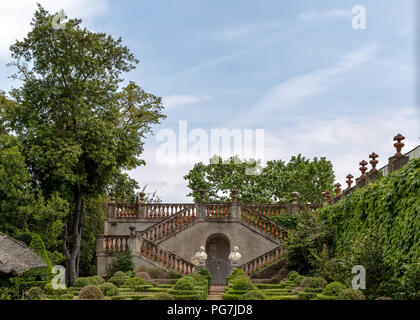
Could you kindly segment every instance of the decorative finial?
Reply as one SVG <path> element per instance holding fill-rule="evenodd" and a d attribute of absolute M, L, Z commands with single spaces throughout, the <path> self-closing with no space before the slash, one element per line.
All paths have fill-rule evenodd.
<path fill-rule="evenodd" d="M 405 137 L 399 133 L 393 139 L 393 141 L 397 141 L 398 142 L 394 143 L 394 147 L 396 148 L 396 152 L 394 156 L 395 157 L 401 157 L 404 155 L 401 152 L 401 150 L 404 145 L 401 141 L 405 139 Z"/>
<path fill-rule="evenodd" d="M 372 168 L 370 171 L 372 173 L 377 171 L 376 166 L 378 162 L 379 161 L 375 159 L 379 157 L 379 155 L 374 152 L 373 153 L 369 155 L 369 158 L 373 159 L 368 162 L 371 164 Z"/>
<path fill-rule="evenodd" d="M 292 203 L 294 204 L 298 204 L 298 199 L 299 193 L 295 191 L 296 192 L 291 192 L 291 194 L 293 201 Z"/>
<path fill-rule="evenodd" d="M 353 179 L 353 175 L 349 174 L 345 177 L 347 178 L 346 182 L 348 185 L 347 189 L 351 189 L 351 186 L 353 182 L 352 177 Z"/>
<path fill-rule="evenodd" d="M 232 189 L 230 193 L 232 202 L 235 203 L 237 202 L 237 198 L 238 192 L 236 189 Z"/>
<path fill-rule="evenodd" d="M 140 197 L 140 204 L 145 204 L 145 194 L 146 196 L 145 192 L 142 191 L 139 193 Z"/>
<path fill-rule="evenodd" d="M 358 169 L 361 171 L 362 175 L 361 174 L 360 178 L 365 178 L 366 176 L 365 171 L 366 173 L 367 168 L 365 167 L 368 163 L 364 160 L 362 160 L 359 164 L 361 167 Z"/>
<path fill-rule="evenodd" d="M 206 197 L 206 190 L 202 189 L 200 191 L 200 199 L 201 203 L 205 203 Z"/>
<path fill-rule="evenodd" d="M 337 182 L 334 186 L 335 186 L 334 192 L 335 190 L 335 195 L 336 197 L 340 195 L 341 193 L 341 184 Z"/>

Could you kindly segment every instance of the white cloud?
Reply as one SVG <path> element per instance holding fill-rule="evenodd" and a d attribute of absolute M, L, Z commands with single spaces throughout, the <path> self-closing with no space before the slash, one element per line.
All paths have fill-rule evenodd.
<path fill-rule="evenodd" d="M 36 1 L 30 0 L 15 0 L 11 1 L 0 1 L 0 60 L 7 62 L 10 60 L 10 54 L 9 47 L 18 39 L 23 39 L 30 30 L 30 23 L 36 8 L 37 1 L 46 9 L 52 13 L 64 9 L 66 15 L 70 18 L 74 17 L 81 18 L 86 22 L 90 23 L 94 17 L 104 14 L 108 11 L 108 0 L 40 0 Z"/>
<path fill-rule="evenodd" d="M 224 32 L 221 34 L 221 38 L 226 38 L 230 39 L 235 38 L 246 36 L 256 32 L 266 31 L 270 31 L 276 29 L 280 27 L 280 23 L 276 22 L 264 22 L 266 23 L 253 24 L 247 25 L 247 26 L 235 29 L 228 30 Z"/>
<path fill-rule="evenodd" d="M 166 109 L 171 109 L 182 105 L 200 102 L 206 101 L 206 100 L 210 99 L 210 95 L 182 95 L 174 94 L 176 95 L 172 95 L 163 97 L 163 105 L 164 105 Z"/>
<path fill-rule="evenodd" d="M 332 18 L 346 18 L 352 16 L 351 10 L 350 9 L 346 10 L 342 9 L 332 9 L 328 10 L 321 10 L 323 11 L 315 10 L 308 12 L 300 13 L 298 17 L 299 20 L 303 21 L 307 21 L 319 19 Z"/>
<path fill-rule="evenodd" d="M 362 46 L 362 47 L 343 55 L 335 65 L 313 71 L 287 80 L 280 83 L 273 88 L 248 112 L 243 113 L 242 115 L 225 125 L 227 126 L 242 127 L 246 127 L 257 121 L 261 121 L 261 117 L 274 110 L 291 108 L 308 99 L 327 92 L 333 87 L 336 77 L 348 72 L 372 59 L 379 47 L 379 43 L 373 42 Z"/>

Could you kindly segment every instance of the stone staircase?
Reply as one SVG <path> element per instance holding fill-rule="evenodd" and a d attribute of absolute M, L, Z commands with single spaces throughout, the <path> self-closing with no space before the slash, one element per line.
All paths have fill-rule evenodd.
<path fill-rule="evenodd" d="M 207 300 L 222 300 L 222 294 L 224 293 L 225 287 L 226 286 L 218 285 L 212 285 L 210 288 L 210 292 L 208 296 L 207 295 Z"/>

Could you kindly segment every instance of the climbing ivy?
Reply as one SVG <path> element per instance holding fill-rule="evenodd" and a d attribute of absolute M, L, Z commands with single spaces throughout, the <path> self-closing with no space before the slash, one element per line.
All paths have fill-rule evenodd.
<path fill-rule="evenodd" d="M 333 233 L 337 253 L 351 250 L 353 243 L 367 234 L 370 230 L 374 229 L 378 235 L 378 242 L 382 249 L 384 262 L 391 270 L 394 279 L 404 277 L 407 266 L 414 265 L 420 261 L 420 159 L 412 159 L 402 168 L 362 188 L 357 189 L 344 199 L 319 211 L 320 216 L 328 222 Z"/>

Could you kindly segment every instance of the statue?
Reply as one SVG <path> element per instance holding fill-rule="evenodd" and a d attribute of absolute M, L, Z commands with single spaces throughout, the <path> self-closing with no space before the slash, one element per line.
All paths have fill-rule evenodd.
<path fill-rule="evenodd" d="M 195 257 L 199 262 L 199 266 L 202 267 L 204 267 L 205 261 L 207 258 L 207 254 L 206 254 L 204 246 L 200 246 L 200 251 L 196 252 Z"/>
<path fill-rule="evenodd" d="M 234 246 L 234 248 L 233 252 L 231 252 L 229 256 L 229 260 L 231 261 L 232 267 L 237 267 L 238 265 L 239 260 L 241 259 L 241 254 L 239 252 L 239 248 L 238 246 Z"/>

